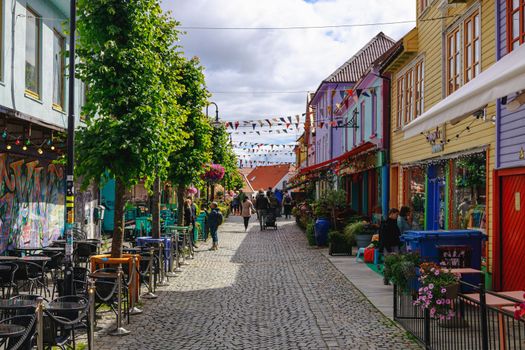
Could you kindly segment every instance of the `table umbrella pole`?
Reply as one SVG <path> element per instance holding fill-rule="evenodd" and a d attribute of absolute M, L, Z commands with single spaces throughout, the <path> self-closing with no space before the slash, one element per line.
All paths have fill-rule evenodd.
<path fill-rule="evenodd" d="M 88 329 L 88 349 L 91 350 L 95 349 L 94 344 L 95 319 L 95 284 L 93 280 L 90 280 L 89 283 L 88 293 L 89 301 L 89 311 L 88 318 L 89 322 Z"/>

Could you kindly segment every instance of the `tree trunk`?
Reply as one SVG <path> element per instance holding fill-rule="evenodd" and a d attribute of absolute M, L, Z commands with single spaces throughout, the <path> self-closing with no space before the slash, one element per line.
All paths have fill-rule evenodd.
<path fill-rule="evenodd" d="M 114 217 L 114 231 L 112 240 L 111 255 L 112 258 L 118 258 L 122 257 L 122 247 L 124 235 L 124 213 L 125 197 L 126 189 L 123 183 L 118 179 L 116 179 L 116 185 Z"/>
<path fill-rule="evenodd" d="M 215 186 L 212 182 L 212 184 L 210 184 L 210 188 L 211 196 L 210 200 L 212 203 L 215 199 Z"/>
<path fill-rule="evenodd" d="M 177 190 L 177 201 L 178 225 L 183 227 L 184 223 L 184 200 L 185 190 L 184 186 L 180 185 L 178 185 Z"/>
<path fill-rule="evenodd" d="M 161 234 L 160 225 L 160 180 L 157 176 L 153 184 L 152 205 L 152 238 L 160 238 L 160 232 Z"/>

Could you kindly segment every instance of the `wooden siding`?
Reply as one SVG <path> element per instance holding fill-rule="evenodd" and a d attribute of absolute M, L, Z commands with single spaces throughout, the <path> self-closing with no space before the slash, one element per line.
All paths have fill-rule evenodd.
<path fill-rule="evenodd" d="M 479 5 L 481 25 L 481 70 L 485 70 L 496 61 L 495 38 L 495 2 L 491 0 L 477 1 L 469 1 L 465 4 L 447 5 L 443 13 L 439 7 L 440 1 L 434 1 L 418 19 L 417 25 L 418 29 L 419 55 L 424 57 L 425 70 L 424 83 L 425 90 L 424 103 L 424 110 L 426 111 L 445 97 L 444 84 L 446 68 L 443 61 L 444 45 L 444 36 L 449 29 L 459 24 L 459 20 L 455 18 L 449 18 L 442 20 L 427 20 L 433 18 L 465 15 L 474 6 Z M 455 125 L 445 124 L 445 137 L 451 141 L 444 146 L 444 151 L 433 154 L 425 136 L 420 135 L 404 140 L 403 130 L 395 130 L 397 105 L 397 74 L 403 67 L 412 64 L 413 60 L 391 71 L 393 75 L 391 97 L 392 108 L 391 113 L 391 163 L 403 165 L 435 157 L 446 157 L 446 155 L 480 147 L 486 147 L 488 160 L 487 177 L 487 221 L 486 225 L 489 238 L 489 267 L 492 257 L 492 226 L 493 170 L 495 166 L 495 128 L 492 122 L 477 120 L 472 116 Z M 403 176 L 398 176 L 398 203 L 404 206 L 406 196 L 404 195 Z M 486 115 L 488 120 L 497 113 L 494 102 L 486 108 Z M 470 124 L 470 132 L 465 130 Z M 455 138 L 457 134 L 461 134 L 459 138 Z"/>

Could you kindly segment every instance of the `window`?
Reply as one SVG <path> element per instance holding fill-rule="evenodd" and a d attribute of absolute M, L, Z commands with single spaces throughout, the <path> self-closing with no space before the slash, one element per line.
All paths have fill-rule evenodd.
<path fill-rule="evenodd" d="M 431 0 L 419 0 L 419 12 L 420 14 L 423 13 L 430 4 L 433 1 Z"/>
<path fill-rule="evenodd" d="M 447 37 L 447 95 L 450 94 L 459 88 L 460 84 L 460 67 L 461 63 L 460 58 L 460 33 L 458 28 L 451 33 Z"/>
<path fill-rule="evenodd" d="M 474 14 L 465 20 L 463 36 L 464 40 L 463 48 L 464 74 L 464 83 L 468 82 L 478 75 L 480 71 L 480 38 L 479 13 L 475 12 Z"/>
<path fill-rule="evenodd" d="M 423 60 L 419 60 L 400 75 L 397 81 L 397 119 L 396 124 L 398 129 L 408 124 L 422 114 L 424 109 L 424 64 Z"/>
<path fill-rule="evenodd" d="M 513 50 L 525 42 L 525 0 L 507 0 L 507 46 L 509 52 Z"/>
<path fill-rule="evenodd" d="M 446 38 L 446 57 L 447 61 L 446 74 L 446 91 L 447 95 L 451 94 L 464 84 L 476 77 L 480 72 L 481 45 L 480 36 L 480 22 L 479 9 L 470 14 L 462 21 L 460 25 L 452 29 L 448 34 Z"/>
<path fill-rule="evenodd" d="M 365 107 L 365 101 L 362 101 L 360 105 L 360 121 L 359 125 L 360 129 L 360 143 L 363 143 L 365 138 L 365 112 L 366 114 Z"/>
<path fill-rule="evenodd" d="M 425 220 L 425 176 L 426 176 L 424 168 L 414 167 L 404 169 L 403 174 L 404 181 L 405 205 L 408 205 L 412 209 L 413 217 L 413 229 L 423 229 Z"/>
<path fill-rule="evenodd" d="M 354 124 L 353 128 L 353 143 L 352 143 L 354 147 L 356 146 L 357 142 L 356 143 L 357 135 L 357 129 Z M 356 108 L 353 112 L 353 123 L 357 123 L 357 106 Z"/>
<path fill-rule="evenodd" d="M 373 136 L 377 135 L 377 100 L 376 91 L 377 90 L 373 89 L 370 92 L 371 96 L 372 106 L 372 126 L 371 135 Z"/>
<path fill-rule="evenodd" d="M 53 107 L 60 110 L 64 110 L 64 59 L 63 54 L 65 50 L 65 42 L 64 38 L 59 33 L 55 31 L 54 33 L 53 54 L 54 55 L 53 60 Z"/>
<path fill-rule="evenodd" d="M 414 96 L 415 98 L 415 115 L 416 117 L 422 114 L 424 110 L 424 63 L 425 62 L 421 61 L 416 64 L 414 71 L 415 71 L 415 82 L 414 80 L 415 92 Z"/>
<path fill-rule="evenodd" d="M 26 88 L 26 93 L 36 98 L 40 98 L 40 49 L 41 45 L 40 40 L 41 37 L 40 32 L 41 28 L 40 19 L 38 15 L 30 9 L 28 7 L 26 18 L 26 48 L 25 52 L 26 56 L 25 74 Z"/>

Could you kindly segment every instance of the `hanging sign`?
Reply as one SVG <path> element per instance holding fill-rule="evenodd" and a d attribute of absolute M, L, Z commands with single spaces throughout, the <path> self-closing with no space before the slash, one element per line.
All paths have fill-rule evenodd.
<path fill-rule="evenodd" d="M 446 142 L 444 125 L 440 125 L 442 126 L 437 126 L 435 130 L 433 131 L 428 132 L 426 135 L 427 142 L 431 145 L 432 151 L 432 153 L 438 153 L 443 151 L 444 150 L 444 146 Z"/>

